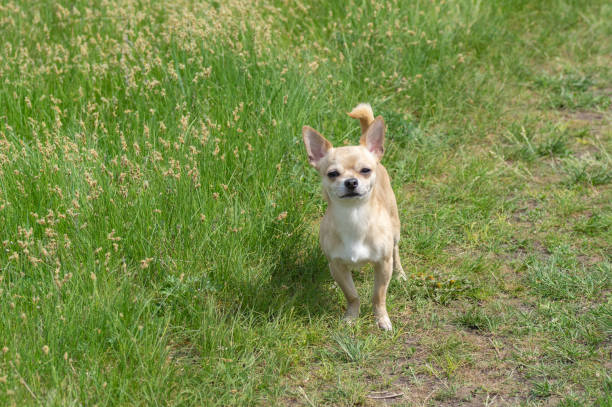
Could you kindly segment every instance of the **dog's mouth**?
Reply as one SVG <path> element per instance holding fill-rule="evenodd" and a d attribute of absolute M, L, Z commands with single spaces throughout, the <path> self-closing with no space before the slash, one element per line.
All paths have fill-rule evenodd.
<path fill-rule="evenodd" d="M 346 194 L 340 197 L 343 198 L 359 197 L 362 195 L 354 191 L 351 191 Z"/>

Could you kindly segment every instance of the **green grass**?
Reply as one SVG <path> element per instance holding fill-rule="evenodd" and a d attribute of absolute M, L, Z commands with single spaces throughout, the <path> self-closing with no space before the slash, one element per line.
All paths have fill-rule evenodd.
<path fill-rule="evenodd" d="M 91 2 L 79 1 L 0 2 L 0 405 L 378 405 L 375 394 L 401 394 L 386 401 L 400 405 L 610 405 L 612 238 L 611 29 L 612 9 L 606 1 L 547 1 L 306 2 Z M 387 303 L 395 329 L 390 335 L 377 331 L 368 304 L 373 282 L 370 267 L 354 275 L 363 301 L 362 316 L 352 327 L 340 322 L 345 300 L 332 280 L 318 244 L 317 225 L 324 208 L 317 176 L 307 163 L 299 129 L 308 123 L 338 145 L 357 142 L 360 127 L 344 113 L 360 102 L 369 102 L 388 124 L 384 163 L 392 177 L 402 221 L 401 256 L 410 280 L 391 284 Z"/>

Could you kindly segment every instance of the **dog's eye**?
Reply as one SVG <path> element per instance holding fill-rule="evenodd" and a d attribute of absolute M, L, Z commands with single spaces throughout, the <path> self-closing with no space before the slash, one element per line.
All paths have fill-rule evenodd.
<path fill-rule="evenodd" d="M 334 178 L 340 175 L 338 171 L 334 170 L 329 172 L 328 171 L 327 176 L 330 178 Z"/>
<path fill-rule="evenodd" d="M 367 174 L 371 172 L 371 169 L 367 168 L 362 168 L 364 169 L 361 169 L 360 173 L 363 174 Z"/>

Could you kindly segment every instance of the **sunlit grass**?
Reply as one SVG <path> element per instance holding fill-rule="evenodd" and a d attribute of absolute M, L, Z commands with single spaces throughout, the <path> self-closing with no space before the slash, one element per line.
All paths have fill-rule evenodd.
<path fill-rule="evenodd" d="M 403 401 L 420 404 L 434 393 L 437 400 L 489 400 L 492 393 L 515 398 L 515 390 L 530 386 L 518 403 L 537 404 L 553 398 L 585 403 L 609 401 L 609 357 L 610 209 L 610 52 L 607 26 L 612 10 L 604 1 L 581 3 L 562 0 L 539 2 L 300 2 L 133 2 L 5 2 L 0 5 L 0 394 L 1 405 L 256 405 L 369 403 L 368 392 L 402 388 Z M 300 135 L 302 124 L 314 126 L 335 144 L 356 143 L 360 130 L 346 114 L 357 102 L 369 102 L 388 124 L 384 163 L 391 173 L 403 224 L 401 252 L 410 281 L 391 285 L 388 303 L 396 331 L 390 335 L 378 333 L 371 319 L 368 301 L 372 278 L 369 269 L 355 275 L 363 300 L 362 319 L 349 329 L 339 323 L 344 298 L 332 282 L 315 236 L 323 206 L 317 177 L 307 166 Z M 489 371 L 516 372 L 505 387 L 481 377 Z"/>

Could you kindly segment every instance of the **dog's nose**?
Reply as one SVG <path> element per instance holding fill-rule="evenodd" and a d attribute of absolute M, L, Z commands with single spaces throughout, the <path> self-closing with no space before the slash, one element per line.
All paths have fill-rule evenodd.
<path fill-rule="evenodd" d="M 348 178 L 350 179 L 345 180 L 344 184 L 347 189 L 353 190 L 357 187 L 358 183 L 358 180 L 355 178 Z"/>

